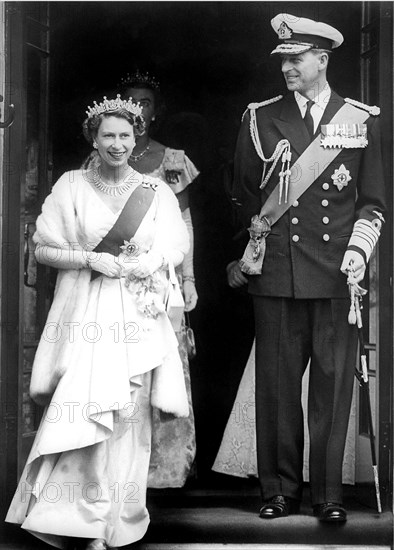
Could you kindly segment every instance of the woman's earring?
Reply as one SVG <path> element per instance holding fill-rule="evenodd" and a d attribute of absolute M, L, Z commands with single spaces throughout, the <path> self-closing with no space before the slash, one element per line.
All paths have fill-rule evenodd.
<path fill-rule="evenodd" d="M 155 121 L 156 117 L 154 115 L 151 120 L 152 122 Z"/>
<path fill-rule="evenodd" d="M 98 147 L 97 143 L 95 142 L 94 141 L 93 146 L 96 150 Z"/>

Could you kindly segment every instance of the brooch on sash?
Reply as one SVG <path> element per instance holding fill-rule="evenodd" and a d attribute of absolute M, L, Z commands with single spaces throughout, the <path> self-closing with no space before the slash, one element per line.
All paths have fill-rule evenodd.
<path fill-rule="evenodd" d="M 352 124 L 344 123 L 341 124 L 329 124 L 321 126 L 321 145 L 325 148 L 364 148 L 368 146 L 367 131 L 367 124 L 351 123 Z"/>
<path fill-rule="evenodd" d="M 144 175 L 142 183 L 142 187 L 147 189 L 151 188 L 154 191 L 156 191 L 158 187 L 158 185 L 157 181 L 154 181 L 158 178 L 152 178 L 148 176 L 148 177 Z"/>
<path fill-rule="evenodd" d="M 346 165 L 342 164 L 339 168 L 335 170 L 333 175 L 331 177 L 332 181 L 333 179 L 333 184 L 337 187 L 338 191 L 340 191 L 345 187 L 349 184 L 348 183 L 352 178 L 348 169 L 347 170 L 345 166 Z"/>

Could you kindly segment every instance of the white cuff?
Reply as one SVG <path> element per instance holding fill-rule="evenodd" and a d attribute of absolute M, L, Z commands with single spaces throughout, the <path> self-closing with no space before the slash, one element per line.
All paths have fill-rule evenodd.
<path fill-rule="evenodd" d="M 376 226 L 372 224 L 369 220 L 361 219 L 356 221 L 354 225 L 352 234 L 347 247 L 357 247 L 363 250 L 366 256 L 367 263 L 368 262 L 380 235 L 380 232 Z"/>

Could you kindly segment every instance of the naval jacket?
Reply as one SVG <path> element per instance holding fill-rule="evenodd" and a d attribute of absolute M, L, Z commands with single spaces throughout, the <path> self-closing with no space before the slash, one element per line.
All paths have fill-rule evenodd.
<path fill-rule="evenodd" d="M 312 298 L 343 298 L 348 296 L 347 277 L 339 270 L 352 233 L 354 223 L 360 219 L 372 221 L 385 211 L 384 187 L 379 124 L 379 117 L 369 116 L 366 122 L 368 144 L 366 148 L 343 148 L 315 181 L 273 226 L 266 240 L 266 251 L 261 275 L 249 275 L 249 293 L 256 295 L 305 299 Z M 237 142 L 234 165 L 233 197 L 240 210 L 241 223 L 245 229 L 249 227 L 252 216 L 259 213 L 262 205 L 279 182 L 280 160 L 264 190 L 260 190 L 263 170 L 263 162 L 256 152 L 250 133 L 250 114 L 249 109 L 244 116 Z M 258 132 L 264 156 L 269 159 L 281 139 L 288 139 L 292 154 L 291 164 L 295 163 L 311 141 L 293 93 L 289 93 L 282 100 L 261 107 L 256 110 Z M 315 135 L 319 134 L 321 125 L 329 124 L 331 119 L 344 104 L 344 100 L 333 91 Z M 331 176 L 343 165 L 349 172 L 351 178 L 341 190 L 335 184 Z"/>

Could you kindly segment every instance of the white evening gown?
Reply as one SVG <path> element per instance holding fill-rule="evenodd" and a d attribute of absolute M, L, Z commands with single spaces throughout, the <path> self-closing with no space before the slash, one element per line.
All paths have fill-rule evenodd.
<path fill-rule="evenodd" d="M 33 369 L 34 382 L 45 384 L 51 377 L 54 390 L 50 405 L 46 408 L 25 468 L 5 521 L 20 524 L 38 537 L 59 548 L 65 548 L 69 537 L 105 538 L 109 546 L 123 546 L 141 539 L 147 530 L 149 519 L 145 498 L 151 447 L 151 386 L 155 371 L 164 364 L 177 365 L 182 373 L 177 340 L 167 315 L 162 312 L 148 327 L 146 316 L 138 309 L 132 285 L 126 287 L 124 278 L 114 279 L 100 276 L 92 281 L 89 269 L 59 271 L 54 299 L 40 343 Z M 37 240 L 59 246 L 64 243 L 93 250 L 114 224 L 120 212 L 113 214 L 84 178 L 81 171 L 64 173 L 44 203 L 43 212 L 37 223 Z M 175 197 L 165 184 L 159 183 L 153 201 L 134 237 L 139 242 L 163 252 L 171 248 L 187 251 L 188 238 Z M 142 176 L 138 176 L 135 186 L 141 184 Z M 186 390 L 183 398 L 187 407 Z"/>

